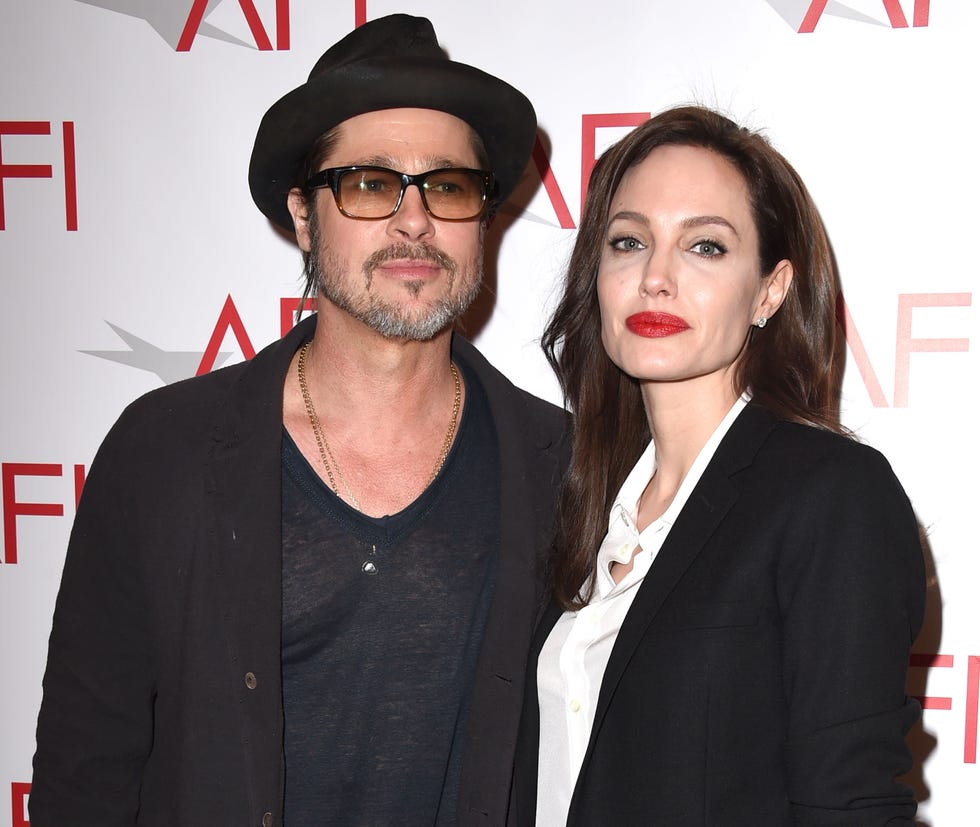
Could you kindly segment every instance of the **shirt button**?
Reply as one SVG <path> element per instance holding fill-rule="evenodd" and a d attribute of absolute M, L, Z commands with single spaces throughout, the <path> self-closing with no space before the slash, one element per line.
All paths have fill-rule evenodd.
<path fill-rule="evenodd" d="M 252 672 L 247 672 L 244 677 L 244 681 L 247 688 L 251 690 L 255 689 L 257 685 L 257 680 L 255 674 Z"/>
<path fill-rule="evenodd" d="M 581 702 L 577 699 L 573 699 L 570 703 L 570 707 L 572 712 L 576 713 L 580 711 L 581 707 Z"/>
<path fill-rule="evenodd" d="M 262 827 L 272 827 L 273 823 L 273 815 L 269 812 L 265 812 L 262 818 Z"/>

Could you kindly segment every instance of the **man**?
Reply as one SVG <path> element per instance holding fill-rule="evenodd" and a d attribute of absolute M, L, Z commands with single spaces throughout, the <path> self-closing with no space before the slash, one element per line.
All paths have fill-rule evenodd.
<path fill-rule="evenodd" d="M 505 822 L 526 654 L 539 591 L 535 568 L 550 535 L 554 492 L 566 458 L 563 412 L 515 388 L 451 328 L 479 289 L 486 217 L 513 189 L 528 159 L 536 125 L 531 104 L 507 83 L 445 57 L 427 20 L 397 15 L 367 23 L 325 52 L 305 83 L 268 110 L 258 131 L 249 172 L 253 197 L 266 217 L 296 234 L 319 312 L 249 362 L 151 393 L 130 407 L 111 431 L 93 464 L 74 526 L 50 639 L 30 810 L 32 825 L 117 825 L 498 824 Z"/>

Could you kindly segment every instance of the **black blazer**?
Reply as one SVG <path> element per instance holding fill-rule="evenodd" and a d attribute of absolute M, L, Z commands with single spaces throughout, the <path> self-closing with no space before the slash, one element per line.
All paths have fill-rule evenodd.
<path fill-rule="evenodd" d="M 818 824 L 850 825 L 911 824 L 916 807 L 911 791 L 893 780 L 912 766 L 904 735 L 919 715 L 918 704 L 904 695 L 910 646 L 920 627 L 924 608 L 924 568 L 917 524 L 908 499 L 884 458 L 870 447 L 820 430 L 784 422 L 751 403 L 734 422 L 689 498 L 639 590 L 616 641 L 602 681 L 591 737 L 572 798 L 567 825 L 763 825 Z M 534 823 L 538 742 L 537 655 L 561 611 L 553 605 L 546 612 L 532 644 L 515 775 L 515 810 L 521 826 Z"/>
<path fill-rule="evenodd" d="M 315 316 L 247 362 L 151 392 L 128 407 L 107 437 L 91 467 L 74 524 L 54 618 L 38 726 L 30 815 L 34 827 L 113 827 L 136 824 L 217 827 L 282 823 L 283 719 L 280 678 L 281 602 L 281 451 L 283 382 L 292 355 L 314 334 Z M 453 338 L 453 357 L 475 371 L 484 386 L 499 444 L 501 475 L 501 541 L 495 593 L 475 676 L 460 780 L 459 825 L 502 824 L 506 818 L 527 651 L 540 598 L 534 576 L 538 554 L 550 541 L 555 491 L 567 454 L 564 412 L 513 386 L 461 337 Z"/>

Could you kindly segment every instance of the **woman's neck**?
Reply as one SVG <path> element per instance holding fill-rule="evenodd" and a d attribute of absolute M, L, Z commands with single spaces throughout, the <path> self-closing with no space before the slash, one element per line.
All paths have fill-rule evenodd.
<path fill-rule="evenodd" d="M 642 386 L 644 403 L 656 454 L 656 471 L 640 499 L 638 506 L 638 520 L 641 529 L 658 517 L 666 510 L 701 450 L 739 397 L 728 383 L 649 383 Z"/>

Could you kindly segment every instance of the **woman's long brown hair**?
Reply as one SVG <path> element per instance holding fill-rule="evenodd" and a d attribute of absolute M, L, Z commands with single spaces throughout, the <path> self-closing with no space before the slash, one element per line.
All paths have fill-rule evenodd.
<path fill-rule="evenodd" d="M 750 390 L 754 400 L 784 419 L 840 432 L 839 404 L 844 362 L 844 341 L 834 317 L 840 282 L 830 246 L 815 204 L 796 171 L 762 136 L 705 107 L 689 106 L 665 111 L 635 129 L 601 156 L 592 173 L 580 227 L 565 278 L 563 294 L 542 338 L 542 347 L 560 382 L 575 423 L 573 457 L 559 495 L 558 532 L 548 571 L 552 594 L 562 607 L 573 611 L 586 603 L 594 590 L 596 552 L 608 528 L 608 515 L 616 494 L 651 437 L 637 381 L 622 372 L 608 357 L 601 343 L 597 280 L 611 202 L 625 173 L 661 145 L 701 146 L 728 160 L 745 179 L 759 240 L 760 278 L 768 275 L 783 258 L 793 263 L 794 277 L 780 310 L 763 329 L 753 328 L 735 374 L 736 393 Z"/>

